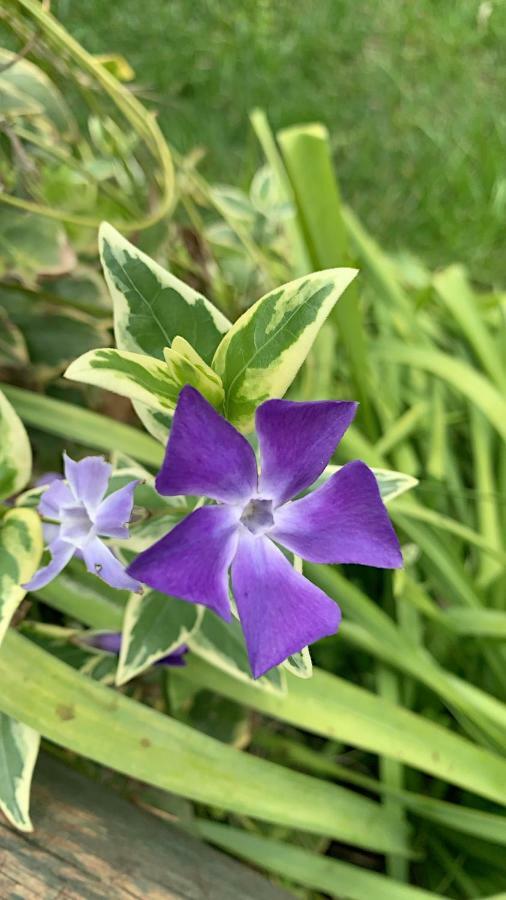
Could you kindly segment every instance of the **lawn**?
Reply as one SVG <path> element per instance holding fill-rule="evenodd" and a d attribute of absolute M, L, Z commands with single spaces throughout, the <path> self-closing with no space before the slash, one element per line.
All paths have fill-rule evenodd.
<path fill-rule="evenodd" d="M 91 52 L 121 51 L 135 68 L 140 91 L 156 105 L 165 134 L 178 149 L 187 150 L 201 144 L 208 151 L 204 170 L 221 181 L 247 181 L 259 153 L 248 125 L 248 112 L 256 105 L 266 108 L 275 127 L 317 119 L 329 126 L 343 193 L 386 248 L 395 251 L 408 247 L 434 267 L 456 260 L 466 261 L 478 283 L 504 283 L 504 255 L 501 237 L 506 209 L 506 177 L 504 173 L 506 122 L 502 102 L 506 92 L 506 67 L 500 63 L 506 36 L 506 4 L 461 0 L 457 3 L 416 0 L 360 0 L 312 0 L 302 8 L 286 0 L 243 0 L 202 0 L 190 5 L 182 0 L 120 0 L 116 2 L 55 0 L 53 12 Z"/>

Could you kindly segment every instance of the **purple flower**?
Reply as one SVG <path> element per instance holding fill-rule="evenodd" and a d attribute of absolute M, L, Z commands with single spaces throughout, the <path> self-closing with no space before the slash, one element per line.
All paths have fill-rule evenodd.
<path fill-rule="evenodd" d="M 260 476 L 252 447 L 194 388 L 186 386 L 180 394 L 164 462 L 155 484 L 162 495 L 202 495 L 217 502 L 194 511 L 162 539 L 138 556 L 128 569 L 128 573 L 161 592 L 207 606 L 228 622 L 231 618 L 228 571 L 231 566 L 232 586 L 254 677 L 258 677 L 306 645 L 337 630 L 341 613 L 333 600 L 294 569 L 277 544 L 310 561 L 321 563 L 355 563 L 387 568 L 401 567 L 402 561 L 399 544 L 382 501 L 374 475 L 364 463 L 358 461 L 347 464 L 318 489 L 300 499 L 291 500 L 318 479 L 355 414 L 357 404 L 350 402 L 294 402 L 270 399 L 257 409 L 256 423 L 261 459 Z"/>
<path fill-rule="evenodd" d="M 119 655 L 121 649 L 122 639 L 122 632 L 98 632 L 82 639 L 82 643 L 86 645 L 115 655 Z M 185 656 L 189 649 L 186 645 L 182 645 L 156 662 L 154 666 L 173 667 L 182 667 L 186 665 Z"/>
<path fill-rule="evenodd" d="M 140 589 L 140 585 L 124 571 L 124 567 L 101 540 L 99 536 L 122 539 L 128 537 L 128 524 L 132 511 L 134 490 L 138 482 L 134 480 L 117 491 L 105 497 L 113 467 L 101 457 L 88 457 L 76 463 L 64 453 L 65 482 L 60 476 L 56 476 L 42 496 L 38 508 L 41 515 L 53 521 L 44 525 L 44 537 L 52 558 L 50 563 L 38 570 L 30 582 L 23 586 L 28 590 L 36 590 L 45 586 L 60 573 L 74 555 L 80 556 L 84 561 L 89 572 L 96 574 L 113 587 L 132 591 Z"/>

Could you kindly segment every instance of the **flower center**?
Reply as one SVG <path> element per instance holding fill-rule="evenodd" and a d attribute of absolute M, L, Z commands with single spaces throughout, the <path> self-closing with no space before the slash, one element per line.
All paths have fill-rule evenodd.
<path fill-rule="evenodd" d="M 60 533 L 62 538 L 78 546 L 85 544 L 93 525 L 93 523 L 83 505 L 77 505 L 72 507 L 68 507 L 63 510 L 61 518 L 61 529 Z"/>
<path fill-rule="evenodd" d="M 251 533 L 256 534 L 264 532 L 274 525 L 274 520 L 272 510 L 272 500 L 260 499 L 253 499 L 248 502 L 243 511 L 240 520 Z"/>

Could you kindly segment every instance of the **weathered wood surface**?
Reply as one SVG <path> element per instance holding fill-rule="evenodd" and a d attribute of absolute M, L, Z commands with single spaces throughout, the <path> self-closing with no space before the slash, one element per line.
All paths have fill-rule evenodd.
<path fill-rule="evenodd" d="M 23 835 L 15 832 L 1 819 L 0 824 L 0 900 L 103 900 L 108 897 L 123 900 L 279 900 L 287 900 L 291 896 L 273 885 L 260 875 L 172 826 L 139 809 L 107 789 L 92 782 L 48 757 L 42 755 L 37 767 L 32 797 L 32 816 L 35 827 L 34 835 Z"/>

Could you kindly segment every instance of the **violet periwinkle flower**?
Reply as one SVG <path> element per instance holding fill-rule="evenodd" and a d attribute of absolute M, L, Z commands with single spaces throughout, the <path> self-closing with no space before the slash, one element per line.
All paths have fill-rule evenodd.
<path fill-rule="evenodd" d="M 115 655 L 119 655 L 122 643 L 122 632 L 98 632 L 82 638 L 82 642 L 88 646 Z M 158 660 L 154 665 L 164 667 L 183 667 L 187 664 L 185 657 L 188 651 L 188 646 L 183 644 L 164 657 Z"/>
<path fill-rule="evenodd" d="M 100 538 L 105 537 L 123 539 L 128 537 L 128 524 L 132 511 L 134 490 L 138 482 L 134 480 L 105 498 L 113 467 L 101 457 L 88 457 L 76 462 L 64 453 L 64 463 L 65 481 L 58 475 L 51 482 L 41 498 L 38 508 L 41 515 L 52 521 L 43 525 L 45 541 L 51 554 L 51 562 L 37 571 L 29 583 L 23 586 L 28 590 L 36 590 L 45 586 L 60 573 L 74 555 L 82 557 L 89 572 L 97 575 L 113 587 L 133 591 L 139 590 L 140 584 L 125 572 L 124 567 Z"/>
<path fill-rule="evenodd" d="M 310 643 L 337 631 L 341 615 L 335 601 L 295 570 L 278 545 L 307 560 L 318 563 L 353 563 L 393 569 L 402 566 L 400 547 L 380 495 L 374 473 L 361 461 L 353 461 L 331 476 L 325 484 L 300 499 L 294 499 L 320 476 L 355 414 L 357 403 L 336 401 L 300 402 L 269 400 L 257 408 L 256 423 L 261 461 L 259 475 L 255 455 L 248 441 L 193 388 L 186 385 L 180 395 L 163 464 L 155 483 L 161 495 L 198 495 L 217 501 L 193 512 L 162 539 L 139 555 L 127 570 L 131 575 L 160 592 L 207 606 L 228 622 L 231 618 L 228 571 L 231 566 L 232 589 L 243 629 L 253 675 L 258 677 Z"/>

